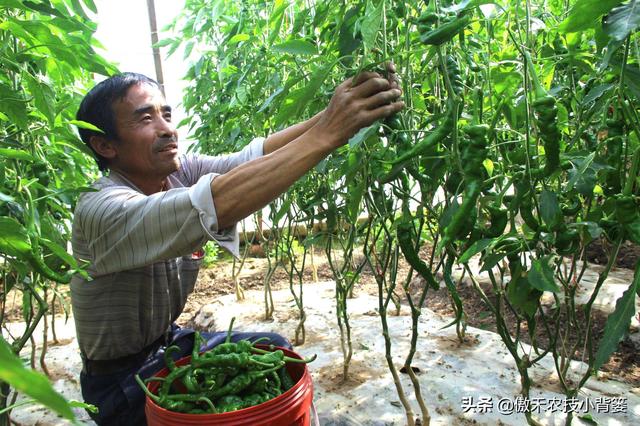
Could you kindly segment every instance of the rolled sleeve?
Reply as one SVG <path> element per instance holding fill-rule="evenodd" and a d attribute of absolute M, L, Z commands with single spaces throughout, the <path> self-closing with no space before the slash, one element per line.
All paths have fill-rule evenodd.
<path fill-rule="evenodd" d="M 211 181 L 220 174 L 210 173 L 201 177 L 196 184 L 189 188 L 189 196 L 193 207 L 197 210 L 202 228 L 208 236 L 236 257 L 239 257 L 239 237 L 236 223 L 231 227 L 220 230 L 218 227 L 218 221 L 211 191 Z M 262 150 L 262 144 L 259 149 Z"/>
<path fill-rule="evenodd" d="M 252 140 L 248 146 L 250 159 L 255 159 L 260 157 L 264 155 L 264 144 L 267 138 L 261 137 L 257 137 Z"/>

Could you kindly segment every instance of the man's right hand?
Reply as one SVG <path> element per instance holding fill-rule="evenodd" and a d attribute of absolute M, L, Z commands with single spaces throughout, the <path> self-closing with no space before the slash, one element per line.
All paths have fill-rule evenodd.
<path fill-rule="evenodd" d="M 322 136 L 322 140 L 329 144 L 328 149 L 333 150 L 343 145 L 362 128 L 371 125 L 376 121 L 394 114 L 401 110 L 404 106 L 404 102 L 399 99 L 402 93 L 395 81 L 391 82 L 386 78 L 375 72 L 363 72 L 357 76 L 348 79 L 338 86 L 327 108 L 310 132 L 316 132 Z"/>

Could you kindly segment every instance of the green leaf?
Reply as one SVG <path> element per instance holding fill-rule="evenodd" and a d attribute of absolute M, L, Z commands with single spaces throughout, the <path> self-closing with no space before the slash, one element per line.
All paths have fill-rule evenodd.
<path fill-rule="evenodd" d="M 23 3 L 26 7 L 35 11 L 40 12 L 45 15 L 51 15 L 63 18 L 65 17 L 56 9 L 45 3 L 25 0 Z"/>
<path fill-rule="evenodd" d="M 278 36 L 283 22 L 284 17 L 284 13 L 289 4 L 287 0 L 275 0 L 273 10 L 269 18 L 269 26 L 270 30 L 268 40 L 268 44 L 271 45 Z"/>
<path fill-rule="evenodd" d="M 29 153 L 25 151 L 21 150 L 6 148 L 0 148 L 0 157 L 4 157 L 6 159 L 13 159 L 17 160 L 33 162 L 34 160 L 33 156 Z"/>
<path fill-rule="evenodd" d="M 68 122 L 69 124 L 74 125 L 80 128 L 91 130 L 104 134 L 106 133 L 94 125 L 90 123 L 84 121 L 78 120 L 69 120 Z"/>
<path fill-rule="evenodd" d="M 475 242 L 462 254 L 458 260 L 459 263 L 466 263 L 475 255 L 479 253 L 485 249 L 495 241 L 495 239 L 482 239 Z"/>
<path fill-rule="evenodd" d="M 157 48 L 163 47 L 171 44 L 175 42 L 175 40 L 170 38 L 166 38 L 168 39 L 163 39 L 152 45 L 152 47 Z"/>
<path fill-rule="evenodd" d="M 98 13 L 97 7 L 96 6 L 93 0 L 83 0 L 85 5 L 94 13 Z"/>
<path fill-rule="evenodd" d="M 15 257 L 23 257 L 30 254 L 31 246 L 29 238 L 26 229 L 18 222 L 13 218 L 2 216 L 4 217 L 0 217 L 0 253 Z"/>
<path fill-rule="evenodd" d="M 503 258 L 507 256 L 507 254 L 505 253 L 494 253 L 487 255 L 483 262 L 482 267 L 479 272 L 489 271 L 500 262 Z"/>
<path fill-rule="evenodd" d="M 571 191 L 576 183 L 583 181 L 585 177 L 585 173 L 592 163 L 595 157 L 596 152 L 592 152 L 588 157 L 579 159 L 576 163 L 579 163 L 579 167 L 576 169 L 572 169 L 569 174 L 570 178 L 567 184 L 566 189 L 567 192 Z M 587 191 L 591 193 L 591 190 Z"/>
<path fill-rule="evenodd" d="M 348 144 L 351 149 L 358 146 L 365 140 L 369 138 L 373 134 L 377 133 L 379 126 L 374 123 L 373 125 L 360 129 L 354 136 L 349 139 Z"/>
<path fill-rule="evenodd" d="M 540 213 L 541 217 L 546 224 L 551 228 L 552 228 L 562 220 L 562 214 L 560 206 L 557 196 L 553 191 L 543 190 L 540 196 Z"/>
<path fill-rule="evenodd" d="M 95 405 L 89 404 L 85 402 L 74 400 L 69 400 L 68 402 L 70 407 L 75 408 L 81 408 L 89 411 L 92 413 L 98 413 L 98 409 Z"/>
<path fill-rule="evenodd" d="M 282 93 L 285 89 L 284 87 L 280 87 L 277 89 L 267 98 L 258 111 L 260 113 L 266 110 L 271 104 L 276 97 Z"/>
<path fill-rule="evenodd" d="M 339 33 L 338 44 L 339 56 L 344 57 L 349 55 L 361 46 L 362 42 L 361 37 L 361 33 L 355 29 L 358 14 L 360 13 L 360 5 L 356 5 L 346 13 L 340 27 Z"/>
<path fill-rule="evenodd" d="M 13 202 L 14 200 L 14 198 L 0 191 L 0 202 L 8 203 L 9 202 Z"/>
<path fill-rule="evenodd" d="M 634 278 L 629 287 L 617 301 L 615 309 L 609 316 L 606 323 L 603 336 L 599 343 L 598 350 L 595 356 L 594 369 L 597 370 L 608 360 L 611 355 L 617 348 L 619 343 L 628 331 L 630 326 L 631 320 L 635 313 L 635 305 L 636 295 L 640 290 L 640 262 L 637 262 L 635 271 Z"/>
<path fill-rule="evenodd" d="M 488 158 L 482 161 L 484 162 L 482 163 L 485 168 L 487 172 L 490 177 L 493 176 L 494 168 L 494 164 L 492 160 Z"/>
<path fill-rule="evenodd" d="M 279 209 L 275 212 L 272 223 L 277 224 L 278 224 L 283 217 L 288 213 L 292 203 L 292 197 L 288 196 L 283 202 Z"/>
<path fill-rule="evenodd" d="M 606 93 L 613 89 L 616 86 L 613 84 L 602 84 L 604 85 L 599 85 L 592 88 L 583 99 L 581 103 L 585 105 L 592 102 L 596 100 Z"/>
<path fill-rule="evenodd" d="M 356 175 L 362 168 L 363 152 L 360 150 L 351 149 L 347 157 L 347 161 L 344 162 L 344 179 L 345 183 L 351 185 Z"/>
<path fill-rule="evenodd" d="M 598 238 L 602 234 L 603 230 L 599 225 L 597 222 L 585 221 L 583 222 L 577 223 L 574 225 L 585 227 L 591 239 L 595 239 Z"/>
<path fill-rule="evenodd" d="M 23 96 L 23 94 L 12 90 L 10 86 L 0 83 L 0 111 L 6 114 L 9 118 L 12 121 L 19 127 L 25 129 L 28 127 L 29 120 L 27 110 L 27 103 Z"/>
<path fill-rule="evenodd" d="M 544 258 L 542 259 L 537 259 L 532 262 L 531 268 L 528 274 L 528 280 L 531 286 L 541 291 L 547 291 L 555 293 L 559 292 L 560 290 L 554 279 L 554 274 L 552 269 L 548 263 L 549 258 Z"/>
<path fill-rule="evenodd" d="M 318 54 L 318 50 L 315 45 L 305 40 L 299 39 L 293 39 L 280 44 L 273 46 L 272 49 L 277 52 L 290 54 L 293 55 L 314 55 Z"/>
<path fill-rule="evenodd" d="M 346 199 L 348 216 L 351 223 L 356 223 L 358 218 L 359 214 L 362 210 L 360 207 L 363 196 L 366 188 L 364 181 L 360 181 L 348 186 L 348 191 Z"/>
<path fill-rule="evenodd" d="M 532 287 L 527 277 L 517 277 L 508 283 L 506 295 L 508 300 L 516 310 L 525 314 L 528 318 L 532 318 L 534 316 L 538 306 L 538 302 L 542 294 L 540 291 Z"/>
<path fill-rule="evenodd" d="M 631 241 L 636 244 L 640 244 L 640 219 L 639 219 L 627 224 L 624 224 L 625 234 L 627 238 Z"/>
<path fill-rule="evenodd" d="M 640 1 L 636 0 L 632 0 L 626 3 L 612 9 L 605 18 L 603 24 L 604 32 L 609 35 L 613 40 L 622 41 L 626 39 L 628 35 L 635 31 L 640 25 Z"/>
<path fill-rule="evenodd" d="M 591 414 L 587 413 L 588 414 L 580 415 L 577 417 L 581 419 L 581 420 L 589 425 L 593 426 L 597 426 L 599 425 L 597 421 L 595 420 Z"/>
<path fill-rule="evenodd" d="M 237 34 L 230 38 L 228 42 L 230 45 L 239 43 L 250 39 L 250 37 L 248 34 L 240 33 L 242 34 Z"/>
<path fill-rule="evenodd" d="M 28 88 L 33 98 L 35 106 L 47 119 L 52 127 L 55 123 L 56 110 L 55 99 L 55 93 L 51 87 L 46 83 L 35 78 L 28 74 L 26 74 L 25 79 Z"/>
<path fill-rule="evenodd" d="M 40 238 L 39 241 L 45 245 L 54 254 L 74 269 L 78 269 L 78 265 L 74 257 L 67 252 L 65 248 L 54 242 L 50 240 L 44 238 Z"/>
<path fill-rule="evenodd" d="M 27 395 L 44 405 L 50 408 L 69 420 L 76 420 L 71 408 L 63 396 L 56 392 L 47 378 L 41 373 L 25 368 L 20 359 L 14 354 L 6 340 L 0 334 L 0 380 L 9 383 L 9 385 L 18 391 Z"/>
<path fill-rule="evenodd" d="M 25 6 L 19 1 L 17 0 L 0 0 L 0 7 L 24 9 Z"/>
<path fill-rule="evenodd" d="M 313 99 L 333 67 L 333 64 L 329 64 L 317 69 L 311 77 L 305 87 L 301 89 L 291 93 L 283 103 L 281 109 L 275 118 L 275 121 L 278 126 L 290 119 L 297 119 L 305 109 L 309 102 Z"/>
<path fill-rule="evenodd" d="M 382 22 L 384 2 L 383 0 L 368 0 L 366 5 L 365 14 L 360 27 L 364 45 L 366 50 L 369 50 L 375 46 L 377 36 Z"/>
<path fill-rule="evenodd" d="M 607 13 L 613 8 L 621 3 L 622 0 L 578 0 L 570 11 L 568 16 L 559 26 L 559 30 L 564 33 L 572 33 L 586 30 L 599 24 L 599 18 Z"/>

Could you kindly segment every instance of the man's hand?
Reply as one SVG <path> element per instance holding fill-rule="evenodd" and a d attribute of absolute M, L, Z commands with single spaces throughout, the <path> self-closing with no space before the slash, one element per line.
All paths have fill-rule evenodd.
<path fill-rule="evenodd" d="M 370 125 L 376 121 L 391 115 L 401 110 L 404 106 L 404 102 L 398 100 L 402 93 L 400 89 L 396 78 L 386 78 L 375 72 L 365 72 L 347 80 L 338 86 L 327 108 L 311 131 L 322 135 L 322 139 L 327 141 L 331 150 L 343 145 L 362 128 Z M 395 68 L 392 63 L 387 65 L 389 76 L 395 76 Z"/>
<path fill-rule="evenodd" d="M 401 89 L 400 85 L 400 81 L 396 73 L 396 68 L 394 63 L 392 62 L 386 62 L 385 65 L 386 77 L 387 79 L 390 83 L 392 88 Z"/>

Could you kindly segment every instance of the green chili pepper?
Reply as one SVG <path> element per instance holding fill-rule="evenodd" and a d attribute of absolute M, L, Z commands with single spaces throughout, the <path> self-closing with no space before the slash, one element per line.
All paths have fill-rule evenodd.
<path fill-rule="evenodd" d="M 258 405 L 272 399 L 272 395 L 266 392 L 257 392 L 255 393 L 249 393 L 243 397 L 243 404 L 245 407 L 249 407 L 253 406 Z"/>
<path fill-rule="evenodd" d="M 438 20 L 443 18 L 447 15 L 437 13 L 432 9 L 428 9 L 424 11 L 423 11 L 419 17 L 418 18 L 418 22 L 422 24 L 428 25 L 432 25 L 436 24 Z"/>
<path fill-rule="evenodd" d="M 419 254 L 416 250 L 416 245 L 413 237 L 415 233 L 414 227 L 412 221 L 406 219 L 398 221 L 397 232 L 398 244 L 406 260 L 409 264 L 429 285 L 432 289 L 436 290 L 440 287 L 431 270 L 425 262 L 420 258 Z"/>
<path fill-rule="evenodd" d="M 633 196 L 628 196 L 620 195 L 615 198 L 615 216 L 619 223 L 623 225 L 626 225 L 635 221 L 640 218 L 640 214 L 638 211 L 638 207 Z"/>
<path fill-rule="evenodd" d="M 306 358 L 301 359 L 297 358 L 287 357 L 289 356 L 283 356 L 282 360 L 289 363 L 308 363 L 312 362 L 317 358 L 317 354 L 314 354 L 313 356 Z M 253 351 L 260 354 L 268 354 L 273 352 L 262 349 L 253 347 L 252 350 Z"/>
<path fill-rule="evenodd" d="M 168 374 L 165 379 L 158 393 L 160 397 L 168 395 L 172 385 L 176 380 L 181 378 L 185 375 L 191 372 L 191 365 L 185 365 L 183 366 L 177 367 Z"/>
<path fill-rule="evenodd" d="M 199 332 L 199 331 L 196 330 L 194 334 L 194 341 L 192 351 L 192 361 L 198 359 L 201 346 L 202 346 L 202 338 Z"/>
<path fill-rule="evenodd" d="M 425 44 L 438 46 L 452 39 L 471 22 L 471 15 L 465 15 L 444 23 L 437 27 L 437 28 L 420 35 L 420 41 Z"/>
<path fill-rule="evenodd" d="M 465 189 L 462 203 L 455 212 L 449 224 L 444 228 L 443 237 L 438 246 L 437 251 L 439 251 L 457 239 L 464 237 L 465 232 L 462 231 L 473 215 L 472 213 L 481 190 L 481 182 L 477 180 L 471 180 Z"/>
<path fill-rule="evenodd" d="M 176 345 L 173 345 L 166 348 L 164 354 L 164 360 L 166 365 L 170 372 L 176 369 L 176 365 L 174 360 L 172 356 L 171 355 L 173 352 L 177 353 L 181 352 L 181 351 L 180 347 Z"/>
<path fill-rule="evenodd" d="M 255 355 L 250 358 L 257 362 L 262 363 L 266 365 L 272 365 L 284 362 L 284 352 L 281 350 L 275 350 L 277 351 L 270 352 L 260 355 Z"/>
<path fill-rule="evenodd" d="M 483 231 L 483 238 L 494 238 L 502 235 L 508 223 L 508 209 L 495 205 L 488 205 L 487 210 L 489 211 L 490 219 L 490 226 Z"/>
<path fill-rule="evenodd" d="M 560 147 L 561 135 L 557 123 L 557 109 L 555 97 L 549 95 L 539 82 L 530 54 L 526 50 L 524 53 L 526 63 L 530 71 L 530 75 L 534 88 L 535 98 L 532 103 L 532 107 L 537 116 L 536 123 L 538 126 L 545 150 L 545 165 L 543 171 L 544 174 L 549 175 L 557 170 L 560 166 Z"/>
<path fill-rule="evenodd" d="M 57 272 L 51 269 L 44 261 L 37 242 L 35 242 L 32 246 L 31 252 L 26 254 L 26 259 L 33 269 L 48 279 L 56 282 L 65 284 L 69 283 L 73 274 L 70 271 L 63 274 Z"/>
<path fill-rule="evenodd" d="M 452 88 L 454 96 L 459 96 L 463 94 L 464 90 L 464 83 L 462 79 L 459 66 L 457 61 L 453 55 L 447 55 L 446 60 L 446 71 L 450 81 Z"/>
<path fill-rule="evenodd" d="M 582 205 L 579 200 L 578 200 L 573 199 L 571 204 L 563 203 L 561 205 L 561 210 L 563 215 L 566 216 L 571 216 L 575 215 L 579 212 L 582 207 Z"/>
<path fill-rule="evenodd" d="M 238 375 L 233 378 L 223 386 L 212 390 L 207 395 L 214 398 L 226 395 L 235 394 L 239 393 L 251 385 L 255 380 L 266 377 L 271 372 L 277 371 L 282 366 L 280 365 L 264 370 L 258 370 L 245 372 Z"/>
<path fill-rule="evenodd" d="M 392 166 L 391 171 L 379 179 L 377 180 L 381 183 L 387 183 L 397 178 L 410 161 L 418 157 L 432 149 L 437 144 L 447 137 L 451 133 L 453 126 L 453 119 L 451 114 L 447 114 L 443 123 L 421 141 L 402 154 L 391 162 Z"/>
<path fill-rule="evenodd" d="M 578 249 L 580 245 L 580 236 L 579 232 L 575 229 L 570 229 L 565 226 L 560 230 L 556 231 L 555 238 L 555 246 L 557 253 L 564 256 L 569 255 L 575 253 Z"/>
<path fill-rule="evenodd" d="M 250 367 L 262 366 L 266 367 L 272 365 L 259 361 L 246 352 L 236 353 L 214 355 L 214 356 L 201 357 L 192 363 L 193 366 L 198 367 L 239 367 L 243 366 L 247 368 Z"/>
<path fill-rule="evenodd" d="M 621 169 L 621 165 L 623 162 L 623 149 L 624 121 L 620 119 L 607 120 L 607 137 L 605 141 L 606 151 L 606 164 L 611 168 L 604 171 L 604 179 L 606 183 L 606 190 L 610 193 L 616 193 L 620 192 L 622 188 Z"/>
<path fill-rule="evenodd" d="M 540 230 L 540 226 L 537 220 L 533 214 L 533 205 L 530 199 L 526 196 L 521 200 L 519 212 L 522 218 L 525 223 L 532 231 L 537 232 Z"/>
<path fill-rule="evenodd" d="M 282 384 L 281 383 L 280 376 L 278 375 L 278 371 L 280 371 L 284 366 L 283 364 L 282 368 L 281 368 L 276 371 L 272 372 L 267 375 L 268 380 L 267 381 L 267 387 L 275 393 L 278 394 L 282 393 L 281 392 L 281 388 Z"/>
<path fill-rule="evenodd" d="M 236 411 L 245 408 L 245 401 L 242 397 L 235 395 L 225 395 L 216 400 L 217 408 L 217 412 L 222 413 Z"/>
<path fill-rule="evenodd" d="M 283 391 L 287 391 L 292 388 L 295 384 L 293 380 L 288 372 L 285 365 L 282 368 L 277 371 L 281 382 Z"/>

